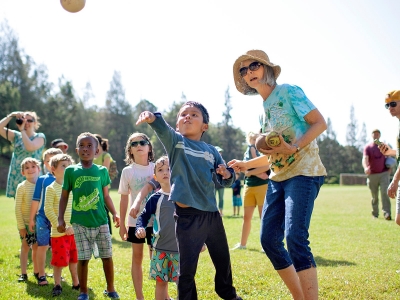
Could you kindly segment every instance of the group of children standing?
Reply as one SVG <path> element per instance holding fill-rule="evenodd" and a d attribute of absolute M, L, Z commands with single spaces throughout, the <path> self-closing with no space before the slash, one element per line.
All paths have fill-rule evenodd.
<path fill-rule="evenodd" d="M 136 124 L 147 123 L 153 128 L 163 145 L 168 156 L 161 157 L 154 164 L 154 156 L 151 142 L 145 134 L 135 133 L 129 137 L 125 149 L 127 166 L 122 171 L 118 192 L 121 196 L 120 205 L 121 223 L 108 192 L 110 181 L 106 168 L 93 163 L 97 148 L 98 139 L 90 133 L 82 133 L 77 139 L 76 150 L 80 160 L 79 164 L 59 158 L 50 160 L 51 170 L 55 180 L 46 190 L 44 209 L 45 215 L 52 223 L 52 249 L 58 249 L 57 243 L 69 244 L 70 249 L 64 261 L 56 257 L 52 257 L 52 264 L 55 268 L 54 273 L 61 276 L 61 270 L 67 260 L 73 279 L 73 286 L 80 289 L 78 300 L 89 299 L 87 284 L 88 274 L 88 263 L 92 254 L 102 259 L 107 285 L 104 295 L 110 298 L 120 299 L 114 287 L 114 276 L 111 239 L 107 223 L 106 206 L 112 215 L 115 226 L 120 228 L 120 236 L 124 240 L 132 243 L 132 258 L 131 273 L 137 299 L 144 299 L 142 286 L 143 282 L 142 265 L 144 242 L 152 248 L 151 256 L 150 275 L 156 282 L 155 296 L 156 300 L 170 299 L 168 292 L 168 282 L 176 282 L 179 300 L 197 299 L 195 277 L 199 256 L 206 244 L 216 270 L 215 281 L 215 290 L 219 297 L 230 300 L 240 299 L 233 285 L 231 265 L 227 240 L 221 216 L 216 205 L 212 173 L 216 173 L 218 182 L 223 186 L 231 186 L 236 179 L 233 169 L 226 166 L 217 150 L 212 146 L 201 141 L 201 137 L 208 128 L 209 116 L 207 111 L 201 103 L 188 101 L 180 108 L 175 129 L 169 126 L 159 114 L 146 111 L 141 113 Z M 36 183 L 39 172 L 39 163 L 28 161 L 21 166 L 27 180 L 20 186 L 28 189 Z M 26 224 L 35 225 L 24 219 L 18 222 L 24 250 L 29 250 L 28 244 L 31 231 L 27 231 Z M 161 188 L 148 199 L 147 192 Z M 32 194 L 24 197 L 25 204 L 32 199 Z M 42 272 L 34 262 L 34 272 Z M 24 270 L 21 262 L 21 271 L 26 277 L 26 263 Z M 53 241 L 60 236 L 64 238 L 59 242 Z M 55 281 L 54 296 L 56 287 L 61 285 Z M 76 249 L 71 245 L 74 238 Z M 158 185 L 152 179 L 154 174 Z M 39 224 L 36 217 L 36 229 Z"/>

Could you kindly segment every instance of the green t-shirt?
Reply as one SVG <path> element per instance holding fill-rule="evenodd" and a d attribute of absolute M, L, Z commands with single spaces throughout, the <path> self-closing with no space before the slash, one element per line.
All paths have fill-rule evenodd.
<path fill-rule="evenodd" d="M 63 190 L 72 191 L 73 196 L 71 224 L 75 223 L 87 227 L 98 227 L 108 223 L 104 200 L 103 187 L 107 186 L 110 182 L 110 180 L 107 169 L 105 167 L 93 164 L 91 168 L 83 168 L 81 163 L 75 165 L 71 165 L 65 169 L 63 186 Z"/>

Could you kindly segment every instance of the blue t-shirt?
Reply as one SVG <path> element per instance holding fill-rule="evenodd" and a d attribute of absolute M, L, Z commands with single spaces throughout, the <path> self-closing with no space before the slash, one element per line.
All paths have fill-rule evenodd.
<path fill-rule="evenodd" d="M 221 156 L 215 147 L 202 141 L 192 140 L 184 137 L 168 125 L 159 113 L 155 113 L 156 118 L 154 122 L 149 124 L 155 131 L 164 146 L 169 158 L 171 174 L 171 187 L 170 200 L 178 202 L 203 211 L 209 211 L 213 212 L 218 211 L 215 195 L 215 185 L 212 178 L 213 174 L 220 164 L 225 164 Z M 222 179 L 222 175 L 216 174 L 216 178 L 221 185 L 229 188 L 236 178 L 232 168 L 227 168 L 232 175 L 229 179 Z"/>
<path fill-rule="evenodd" d="M 46 188 L 55 181 L 55 177 L 50 172 L 46 174 L 39 177 L 36 183 L 34 192 L 32 200 L 35 201 L 40 201 L 37 214 L 45 217 L 44 207 L 45 203 L 45 200 Z"/>

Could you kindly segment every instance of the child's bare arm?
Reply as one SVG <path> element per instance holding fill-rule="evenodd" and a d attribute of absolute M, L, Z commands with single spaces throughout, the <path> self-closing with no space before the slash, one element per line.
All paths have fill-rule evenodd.
<path fill-rule="evenodd" d="M 136 218 L 139 212 L 140 206 L 140 205 L 146 196 L 152 191 L 153 191 L 153 187 L 150 183 L 146 183 L 144 186 L 137 195 L 130 209 L 129 215 L 134 218 Z"/>
<path fill-rule="evenodd" d="M 121 239 L 123 240 L 127 240 L 128 236 L 126 225 L 125 223 L 127 210 L 128 207 L 129 197 L 128 195 L 121 195 L 120 206 L 120 227 L 119 231 Z"/>
<path fill-rule="evenodd" d="M 61 193 L 61 195 L 59 205 L 58 225 L 57 230 L 58 232 L 63 233 L 65 232 L 66 226 L 64 218 L 65 212 L 68 203 L 69 193 L 71 192 L 63 189 Z"/>
<path fill-rule="evenodd" d="M 116 228 L 118 228 L 120 225 L 120 219 L 116 211 L 112 200 L 110 196 L 109 197 L 108 187 L 106 186 L 104 187 L 103 188 L 103 192 L 105 204 L 108 209 L 111 213 L 113 217 L 113 223 L 114 223 Z"/>

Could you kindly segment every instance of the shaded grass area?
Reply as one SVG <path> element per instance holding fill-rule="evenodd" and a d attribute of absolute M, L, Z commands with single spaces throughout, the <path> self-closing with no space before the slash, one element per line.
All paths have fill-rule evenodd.
<path fill-rule="evenodd" d="M 400 274 L 395 273 L 400 267 L 400 227 L 393 221 L 385 221 L 382 216 L 376 220 L 371 218 L 370 196 L 368 188 L 363 186 L 323 186 L 316 202 L 311 224 L 310 237 L 311 245 L 318 267 L 320 299 L 399 299 L 400 291 Z M 291 299 L 289 293 L 265 255 L 260 251 L 259 234 L 260 221 L 256 211 L 252 221 L 252 230 L 246 250 L 231 251 L 231 259 L 235 286 L 239 295 L 246 299 Z M 34 279 L 32 265 L 28 266 L 29 278 L 28 283 L 16 283 L 19 272 L 19 251 L 20 245 L 14 212 L 14 200 L 5 197 L 4 191 L 0 191 L 0 201 L 1 209 L 0 226 L 2 234 L 2 242 L 0 246 L 0 299 L 50 299 L 53 280 L 49 278 L 49 287 L 38 287 Z M 116 288 L 122 299 L 134 299 L 134 291 L 130 273 L 131 257 L 131 247 L 129 243 L 122 242 L 118 234 L 118 230 L 113 230 L 113 245 Z M 199 299 L 219 299 L 214 290 L 214 268 L 207 252 L 201 254 L 196 279 Z M 225 189 L 224 223 L 230 248 L 240 241 L 242 218 L 232 217 L 231 189 Z M 101 261 L 92 259 L 89 265 L 89 285 L 92 289 L 90 299 L 104 299 L 102 292 L 106 287 Z M 146 249 L 143 264 L 145 299 L 154 299 L 154 281 L 147 279 L 149 264 L 149 257 Z M 71 278 L 66 268 L 63 272 L 63 294 L 58 299 L 76 299 L 78 292 L 71 290 Z M 119 207 L 119 195 L 112 189 L 111 195 L 115 205 Z M 170 283 L 170 295 L 176 299 L 176 286 Z M 46 272 L 52 274 L 48 253 Z M 392 199 L 392 209 L 394 217 L 394 203 Z"/>

